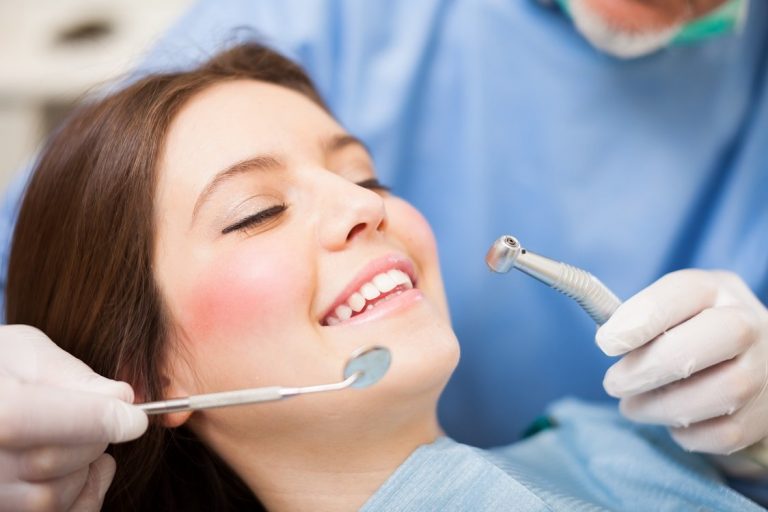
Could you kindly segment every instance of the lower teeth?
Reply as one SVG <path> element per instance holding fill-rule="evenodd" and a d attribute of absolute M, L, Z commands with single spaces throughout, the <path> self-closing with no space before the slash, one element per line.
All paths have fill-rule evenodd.
<path fill-rule="evenodd" d="M 358 314 L 369 311 L 377 305 L 390 299 L 395 296 L 402 294 L 404 290 L 403 289 L 399 289 L 389 294 L 372 304 L 369 304 L 363 309 L 359 312 L 355 313 L 353 311 L 352 317 L 356 316 Z M 335 325 L 341 321 L 337 319 L 336 321 L 332 321 L 325 323 L 328 325 Z"/>
<path fill-rule="evenodd" d="M 371 309 L 377 305 L 391 299 L 392 298 L 404 292 L 402 290 L 398 290 L 394 292 L 387 295 L 379 300 L 377 300 L 374 304 L 370 304 L 365 308 L 365 312 Z"/>

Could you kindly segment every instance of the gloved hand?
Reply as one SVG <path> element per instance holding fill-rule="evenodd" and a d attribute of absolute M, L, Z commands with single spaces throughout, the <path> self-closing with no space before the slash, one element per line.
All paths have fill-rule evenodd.
<path fill-rule="evenodd" d="M 621 399 L 620 408 L 623 414 L 632 420 L 669 426 L 674 439 L 685 449 L 718 454 L 729 454 L 768 437 L 768 310 L 737 275 L 728 272 L 696 270 L 683 270 L 666 275 L 625 302 L 597 332 L 596 341 L 607 355 L 627 354 L 607 371 L 603 384 L 608 394 Z"/>
<path fill-rule="evenodd" d="M 127 441 L 139 437 L 147 428 L 147 417 L 141 410 L 128 404 L 133 401 L 133 391 L 128 384 L 107 379 L 96 374 L 82 362 L 59 348 L 39 330 L 26 326 L 0 326 L 0 511 L 69 510 L 98 511 L 115 472 L 115 463 L 111 456 L 104 453 L 108 443 Z"/>

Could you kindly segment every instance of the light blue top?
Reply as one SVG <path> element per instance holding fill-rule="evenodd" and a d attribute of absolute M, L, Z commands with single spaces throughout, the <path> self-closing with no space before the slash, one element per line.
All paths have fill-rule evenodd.
<path fill-rule="evenodd" d="M 365 512 L 443 511 L 556 511 L 579 512 L 612 510 L 626 512 L 680 512 L 687 511 L 750 512 L 764 509 L 726 486 L 717 472 L 703 456 L 683 452 L 660 427 L 636 426 L 621 418 L 613 407 L 587 405 L 573 401 L 563 401 L 552 406 L 550 414 L 558 425 L 520 443 L 491 450 L 476 449 L 445 438 L 417 449 L 369 500 L 361 510 Z"/>
<path fill-rule="evenodd" d="M 684 267 L 725 268 L 739 273 L 765 302 L 768 293 L 768 2 L 753 0 L 744 32 L 691 46 L 675 47 L 636 61 L 620 61 L 596 52 L 580 37 L 559 10 L 531 0 L 211 0 L 199 2 L 157 46 L 137 74 L 186 66 L 237 39 L 255 35 L 234 27 L 249 26 L 306 67 L 342 123 L 371 147 L 382 179 L 424 212 L 436 231 L 455 329 L 463 343 L 462 361 L 440 404 L 441 422 L 452 437 L 481 447 L 509 443 L 552 400 L 565 394 L 606 400 L 601 384 L 604 371 L 612 362 L 593 345 L 595 325 L 572 301 L 521 274 L 493 275 L 483 263 L 486 250 L 500 234 L 511 233 L 533 250 L 590 270 L 624 299 L 667 272 Z M 3 234 L 9 235 L 13 202 L 6 205 Z"/>

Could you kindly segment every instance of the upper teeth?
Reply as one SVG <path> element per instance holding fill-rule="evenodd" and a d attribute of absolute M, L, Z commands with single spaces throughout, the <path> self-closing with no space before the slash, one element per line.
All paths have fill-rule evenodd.
<path fill-rule="evenodd" d="M 326 325 L 335 325 L 350 318 L 353 314 L 361 311 L 365 308 L 366 302 L 375 299 L 384 293 L 391 291 L 401 285 L 406 289 L 411 289 L 413 285 L 409 276 L 403 271 L 397 269 L 393 269 L 386 272 L 378 274 L 372 278 L 372 280 L 363 284 L 359 289 L 351 294 L 346 302 L 336 307 L 333 313 L 329 315 L 325 320 Z"/>

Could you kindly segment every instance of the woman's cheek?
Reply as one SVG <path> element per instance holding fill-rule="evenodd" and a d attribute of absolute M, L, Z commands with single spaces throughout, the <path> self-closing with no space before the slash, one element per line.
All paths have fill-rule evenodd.
<path fill-rule="evenodd" d="M 275 339 L 275 335 L 286 330 L 285 326 L 302 311 L 301 306 L 306 300 L 309 278 L 298 273 L 307 265 L 300 265 L 283 251 L 271 249 L 263 244 L 248 244 L 247 240 L 239 246 L 207 261 L 203 269 L 191 277 L 192 281 L 185 294 L 184 300 L 180 301 L 187 338 L 228 343 L 244 342 L 255 337 L 265 341 Z"/>
<path fill-rule="evenodd" d="M 433 232 L 427 220 L 418 210 L 405 200 L 393 196 L 387 206 L 390 228 L 397 239 L 403 243 L 408 254 L 414 259 L 422 278 L 419 286 L 433 301 L 443 314 L 446 319 L 450 321 L 450 315 L 439 265 L 436 240 Z"/>
<path fill-rule="evenodd" d="M 416 255 L 425 255 L 430 259 L 437 259 L 437 247 L 434 234 L 428 222 L 418 210 L 408 202 L 398 197 L 390 197 L 387 209 L 390 226 L 400 240 L 405 242 L 409 251 Z"/>

